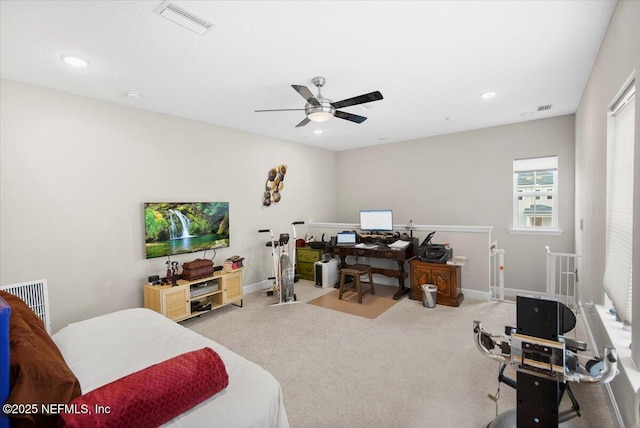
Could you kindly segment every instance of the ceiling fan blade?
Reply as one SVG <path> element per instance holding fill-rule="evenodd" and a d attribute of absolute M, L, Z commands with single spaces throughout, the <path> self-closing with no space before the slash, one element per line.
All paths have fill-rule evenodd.
<path fill-rule="evenodd" d="M 330 104 L 336 109 L 366 103 L 383 99 L 382 95 L 379 91 L 375 91 L 370 93 L 339 101 Z"/>
<path fill-rule="evenodd" d="M 303 111 L 306 109 L 271 109 L 269 110 L 255 110 L 255 112 L 265 112 L 282 111 Z"/>
<path fill-rule="evenodd" d="M 311 121 L 307 118 L 306 118 L 304 119 L 300 122 L 300 123 L 295 126 L 297 127 L 301 127 L 306 125 Z"/>
<path fill-rule="evenodd" d="M 335 117 L 351 121 L 356 123 L 360 123 L 364 122 L 368 118 L 361 116 L 341 111 L 335 111 Z"/>
<path fill-rule="evenodd" d="M 309 104 L 316 106 L 320 106 L 319 102 L 307 87 L 298 85 L 291 85 L 293 89 L 297 91 Z"/>

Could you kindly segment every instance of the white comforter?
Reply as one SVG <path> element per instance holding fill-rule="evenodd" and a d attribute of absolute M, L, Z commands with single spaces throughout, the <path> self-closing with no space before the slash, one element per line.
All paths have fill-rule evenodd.
<path fill-rule="evenodd" d="M 261 428 L 272 427 L 285 428 L 289 426 L 283 403 L 280 385 L 269 372 L 222 346 L 148 309 L 129 309 L 101 316 L 67 326 L 53 336 L 67 363 L 80 382 L 83 394 L 119 378 L 188 351 L 209 347 L 216 351 L 224 361 L 229 377 L 229 384 L 227 388 L 167 423 L 163 427 L 252 427 Z"/>

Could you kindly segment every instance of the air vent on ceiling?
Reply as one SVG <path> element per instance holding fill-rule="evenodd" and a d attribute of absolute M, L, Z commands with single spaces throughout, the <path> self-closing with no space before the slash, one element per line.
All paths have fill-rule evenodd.
<path fill-rule="evenodd" d="M 543 111 L 550 110 L 552 106 L 553 105 L 542 105 L 544 106 L 539 106 L 537 109 L 537 111 Z"/>
<path fill-rule="evenodd" d="M 201 35 L 203 35 L 215 26 L 214 24 L 208 21 L 198 17 L 172 3 L 171 1 L 165 1 L 156 8 L 155 13 L 160 15 Z"/>

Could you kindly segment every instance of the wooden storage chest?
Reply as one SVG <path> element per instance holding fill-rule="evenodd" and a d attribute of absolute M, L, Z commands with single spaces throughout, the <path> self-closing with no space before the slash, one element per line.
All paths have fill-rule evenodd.
<path fill-rule="evenodd" d="M 417 300 L 422 300 L 422 290 L 421 286 L 424 284 L 432 284 L 438 286 L 437 299 L 437 304 L 458 307 L 465 298 L 461 291 L 461 267 L 456 265 L 441 264 L 424 262 L 417 259 L 409 261 L 411 273 L 411 282 L 410 299 Z"/>

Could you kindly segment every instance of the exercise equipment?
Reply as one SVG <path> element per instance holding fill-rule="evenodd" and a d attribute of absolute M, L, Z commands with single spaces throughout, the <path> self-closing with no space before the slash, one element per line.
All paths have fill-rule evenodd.
<path fill-rule="evenodd" d="M 292 223 L 293 235 L 293 249 L 291 258 L 287 252 L 289 244 L 290 238 L 288 233 L 281 233 L 276 242 L 272 229 L 260 229 L 258 233 L 270 233 L 270 240 L 266 244 L 271 250 L 271 254 L 273 265 L 274 276 L 267 279 L 273 280 L 271 294 L 275 293 L 278 297 L 278 301 L 271 306 L 295 303 L 298 303 L 297 297 L 294 292 L 294 283 L 296 282 L 295 267 L 293 260 L 295 261 L 296 241 L 296 225 L 304 224 L 304 221 L 296 221 Z M 279 246 L 282 251 L 277 250 Z"/>
<path fill-rule="evenodd" d="M 576 352 L 588 349 L 585 342 L 563 336 L 575 327 L 576 319 L 574 314 L 566 305 L 554 300 L 517 296 L 517 327 L 505 326 L 505 334 L 493 335 L 485 332 L 480 321 L 474 321 L 474 337 L 476 345 L 482 354 L 501 363 L 498 379 L 498 391 L 495 396 L 489 395 L 490 399 L 497 403 L 501 382 L 517 390 L 517 407 L 500 414 L 489 424 L 487 428 L 550 428 L 575 426 L 569 420 L 580 415 L 580 407 L 569 386 L 569 382 L 583 382 L 593 384 L 610 382 L 618 373 L 617 366 L 618 358 L 615 348 L 605 346 L 602 359 L 590 359 L 585 365 L 581 364 L 581 356 Z M 569 396 L 572 408 L 559 412 L 559 405 L 565 393 Z M 506 377 L 503 372 L 509 366 L 516 370 L 517 380 Z"/>

